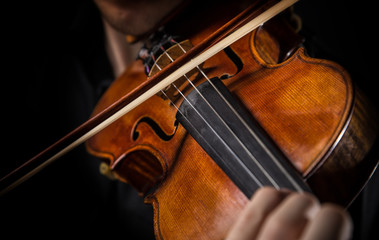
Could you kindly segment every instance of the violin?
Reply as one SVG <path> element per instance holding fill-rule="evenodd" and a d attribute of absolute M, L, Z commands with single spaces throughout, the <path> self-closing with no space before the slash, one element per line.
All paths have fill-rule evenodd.
<path fill-rule="evenodd" d="M 8 189 L 67 152 L 85 140 L 88 152 L 104 160 L 103 171 L 112 177 L 132 185 L 145 197 L 145 202 L 153 205 L 155 233 L 158 239 L 173 238 L 203 238 L 222 239 L 250 197 L 258 188 L 267 185 L 295 190 L 312 192 L 322 201 L 329 201 L 348 206 L 364 186 L 378 163 L 374 146 L 378 131 L 377 120 L 373 109 L 361 92 L 355 87 L 346 71 L 335 62 L 308 57 L 301 45 L 301 39 L 283 17 L 272 18 L 277 14 L 292 5 L 293 1 L 257 1 L 246 10 L 232 18 L 201 20 L 209 24 L 195 31 L 181 30 L 168 24 L 164 30 L 156 32 L 148 41 L 140 53 L 140 59 L 127 69 L 121 77 L 116 80 L 99 101 L 91 119 L 55 144 L 9 175 L 1 180 L 2 189 Z M 233 35 L 250 24 L 256 27 L 237 37 Z M 172 22 L 185 24 L 186 20 L 179 16 Z M 236 14 L 236 10 L 226 12 L 224 16 Z M 23 167 L 39 165 L 31 171 Z"/>

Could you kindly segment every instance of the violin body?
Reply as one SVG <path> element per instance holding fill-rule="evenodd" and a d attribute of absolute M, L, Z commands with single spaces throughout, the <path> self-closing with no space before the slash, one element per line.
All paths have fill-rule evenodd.
<path fill-rule="evenodd" d="M 231 92 L 259 124 L 321 201 L 330 201 L 347 206 L 360 191 L 377 164 L 377 157 L 369 158 L 378 131 L 377 122 L 372 115 L 373 111 L 367 101 L 354 86 L 347 72 L 336 63 L 308 57 L 301 46 L 283 61 L 279 62 L 282 46 L 279 39 L 271 34 L 264 26 L 229 46 L 229 50 L 220 53 L 206 61 L 201 67 L 210 78 L 218 76 Z M 145 198 L 145 202 L 153 205 L 155 234 L 158 239 L 222 239 L 249 199 L 231 180 L 176 119 L 177 110 L 169 100 L 157 94 L 86 142 L 89 152 L 104 159 L 114 177 L 135 187 Z M 95 109 L 94 114 L 100 112 L 119 98 L 129 92 L 145 81 L 144 67 L 141 61 L 137 61 L 111 86 Z M 208 28 L 189 39 L 193 45 L 198 44 L 203 34 L 210 34 L 212 28 Z M 199 73 L 192 73 L 189 78 L 199 84 L 206 80 Z M 184 94 L 194 91 L 185 83 L 182 88 Z M 179 106 L 183 99 L 178 98 L 173 102 Z"/>
<path fill-rule="evenodd" d="M 365 185 L 378 163 L 377 141 L 378 123 L 375 111 L 365 97 L 353 84 L 348 73 L 340 66 L 333 62 L 309 57 L 301 44 L 301 38 L 282 19 L 266 23 L 205 62 L 199 67 L 209 78 L 224 86 L 239 106 L 264 134 L 265 141 L 278 151 L 285 163 L 321 201 L 330 201 L 348 206 Z M 232 175 L 219 164 L 180 118 L 179 110 L 182 111 L 187 101 L 170 85 L 88 140 L 85 145 L 90 153 L 103 159 L 101 171 L 105 174 L 135 187 L 147 203 L 153 205 L 155 234 L 158 239 L 223 239 L 250 197 L 234 180 Z M 93 117 L 57 143 L 0 180 L 0 196 L 20 183 L 17 179 L 25 180 L 61 155 L 71 150 L 71 143 L 109 116 L 103 113 L 131 93 L 135 92 L 148 81 L 172 66 L 164 51 L 161 56 L 156 55 L 155 68 L 146 76 L 146 69 L 141 60 L 135 62 L 115 81 L 102 98 L 93 113 Z M 176 33 L 186 39 L 185 50 L 197 48 L 224 26 L 230 18 L 240 12 L 245 7 L 235 7 L 231 7 L 220 4 L 222 9 L 215 9 L 204 18 L 194 20 L 185 15 L 180 23 Z M 198 89 L 203 90 L 207 81 L 197 68 L 187 74 Z M 175 83 L 187 98 L 197 91 L 183 77 Z M 171 56 L 179 57 L 183 53 L 177 43 L 171 48 L 161 44 Z M 40 221 L 29 221 L 29 217 L 20 222 L 28 226 L 41 226 Z M 22 214 L 15 214 L 7 224 L 18 223 Z M 68 202 L 64 201 L 65 208 L 60 208 L 62 213 L 71 208 Z M 38 208 L 47 202 L 41 195 Z M 213 147 L 218 151 L 225 150 L 223 145 Z M 238 123 L 236 128 L 244 130 L 243 124 Z M 245 185 L 255 185 L 246 178 Z M 58 178 L 66 185 L 67 180 L 63 177 Z M 45 210 L 51 210 L 51 205 L 45 205 Z M 200 100 L 199 94 L 195 95 L 194 100 Z M 17 198 L 21 203 L 28 198 Z M 80 184 L 76 191 L 83 191 Z M 197 117 L 186 114 L 193 120 Z M 234 167 L 235 163 L 231 158 L 230 162 Z M 112 220 L 106 226 L 114 224 Z M 165 95 L 170 95 L 171 102 Z"/>

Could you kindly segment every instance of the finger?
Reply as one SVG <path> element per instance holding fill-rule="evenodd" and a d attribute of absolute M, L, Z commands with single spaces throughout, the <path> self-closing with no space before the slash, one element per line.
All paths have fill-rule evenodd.
<path fill-rule="evenodd" d="M 349 214 L 345 210 L 338 206 L 330 204 L 325 204 L 316 215 L 314 219 L 310 222 L 304 231 L 304 234 L 301 239 L 304 240 L 314 240 L 318 239 L 329 240 L 345 240 L 350 238 L 352 231 L 352 221 Z"/>
<path fill-rule="evenodd" d="M 281 203 L 284 198 L 289 194 L 289 192 L 283 191 L 279 191 L 273 188 L 269 187 L 264 187 L 256 191 L 251 200 L 242 212 L 237 221 L 232 228 L 228 235 L 226 239 L 228 240 L 232 240 L 236 239 L 240 240 L 249 239 L 253 239 L 256 237 L 263 222 L 270 212 Z"/>
<path fill-rule="evenodd" d="M 317 212 L 319 208 L 319 204 L 315 197 L 309 194 L 303 193 L 293 193 L 284 200 L 280 206 L 276 209 L 268 216 L 266 221 L 262 227 L 262 229 L 259 234 L 258 239 L 298 239 L 306 225 L 309 219 L 311 219 Z"/>

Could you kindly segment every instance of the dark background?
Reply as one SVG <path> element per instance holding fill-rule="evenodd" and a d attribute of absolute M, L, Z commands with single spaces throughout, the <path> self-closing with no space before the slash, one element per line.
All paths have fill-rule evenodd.
<path fill-rule="evenodd" d="M 105 59 L 100 17 L 93 3 L 89 0 L 45 1 L 19 1 L 2 5 L 2 68 L 2 112 L 1 116 L 3 124 L 1 149 L 3 154 L 0 161 L 0 176 L 4 175 L 12 169 L 42 150 L 87 119 L 101 94 L 111 82 L 113 78 L 109 64 Z M 137 233 L 140 239 L 152 239 L 152 210 L 150 206 L 146 206 L 133 189 L 125 184 L 111 181 L 100 175 L 98 169 L 99 161 L 89 156 L 83 145 L 47 168 L 0 199 L 0 231 L 3 236 L 53 237 L 64 236 L 119 236 L 125 239 L 135 239 Z M 302 34 L 306 39 L 305 45 L 310 56 L 336 61 L 348 70 L 352 78 L 377 106 L 379 102 L 375 86 L 377 80 L 375 63 L 377 51 L 375 25 L 373 10 L 368 1 L 318 0 L 303 0 L 296 4 L 295 10 L 303 20 Z M 376 174 L 367 188 L 350 208 L 355 224 L 354 239 L 379 239 L 375 224 L 378 218 L 378 192 L 379 180 Z"/>

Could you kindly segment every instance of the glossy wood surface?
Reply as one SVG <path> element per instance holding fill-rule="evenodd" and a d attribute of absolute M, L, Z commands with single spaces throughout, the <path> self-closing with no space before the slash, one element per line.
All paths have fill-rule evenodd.
<path fill-rule="evenodd" d="M 284 61 L 278 62 L 281 46 L 280 41 L 263 28 L 247 36 L 230 46 L 229 53 L 221 52 L 204 63 L 202 68 L 210 78 L 223 76 L 225 84 L 260 124 L 292 164 L 309 184 L 321 201 L 331 201 L 346 205 L 358 194 L 378 162 L 378 156 L 372 149 L 378 130 L 374 112 L 359 91 L 355 89 L 347 72 L 337 64 L 331 61 L 309 58 L 301 47 Z M 156 95 L 105 129 L 87 142 L 87 149 L 93 154 L 104 159 L 110 167 L 111 172 L 120 180 L 135 186 L 147 203 L 152 204 L 154 208 L 154 226 L 157 239 L 222 239 L 248 200 L 242 193 L 175 119 L 176 109 L 168 100 Z M 134 89 L 145 81 L 142 62 L 136 62 L 110 88 L 99 103 L 94 113 L 98 113 L 118 99 Z M 200 44 L 203 38 L 213 32 L 211 27 L 189 38 L 193 45 Z M 190 77 L 197 85 L 204 80 L 199 73 L 195 73 Z M 187 95 L 192 89 L 184 84 L 183 91 Z M 180 106 L 181 98 L 174 102 Z"/>

